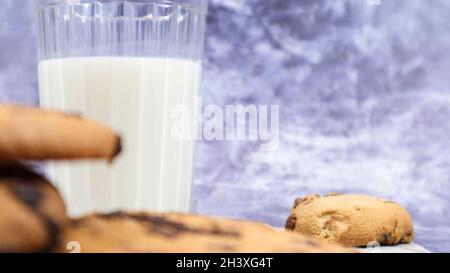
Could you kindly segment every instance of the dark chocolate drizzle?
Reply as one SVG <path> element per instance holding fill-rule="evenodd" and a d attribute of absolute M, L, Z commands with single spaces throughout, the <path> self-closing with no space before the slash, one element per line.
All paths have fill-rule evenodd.
<path fill-rule="evenodd" d="M 223 236 L 232 237 L 239 237 L 240 233 L 236 231 L 230 231 L 221 229 L 219 226 L 215 225 L 209 229 L 197 228 L 189 227 L 182 223 L 171 220 L 166 217 L 162 216 L 158 216 L 150 215 L 142 213 L 134 214 L 129 214 L 124 212 L 120 212 L 109 213 L 111 214 L 98 215 L 104 219 L 131 219 L 143 223 L 147 225 L 151 232 L 157 233 L 165 237 L 173 238 L 184 233 L 189 233 L 211 235 Z"/>
<path fill-rule="evenodd" d="M 7 183 L 8 188 L 12 193 L 15 196 L 29 207 L 36 211 L 39 208 L 44 197 L 44 195 L 40 188 L 43 184 L 47 183 L 44 177 L 39 174 L 31 169 L 22 164 L 16 163 L 14 164 L 12 163 L 5 166 L 0 167 L 0 183 Z"/>
<path fill-rule="evenodd" d="M 34 209 L 39 208 L 40 205 L 44 196 L 43 195 L 42 191 L 32 183 L 28 183 L 28 181 L 24 181 L 23 179 L 17 179 L 10 187 L 10 189 L 17 198 L 18 198 L 30 207 Z"/>
<path fill-rule="evenodd" d="M 0 183 L 8 183 L 8 187 L 11 193 L 15 196 L 35 213 L 41 220 L 47 231 L 49 242 L 42 248 L 35 252 L 50 252 L 56 249 L 59 244 L 61 234 L 59 226 L 41 210 L 41 205 L 44 198 L 45 197 L 40 186 L 46 184 L 46 186 L 53 187 L 45 178 L 28 167 L 20 163 L 13 163 L 0 167 Z"/>
<path fill-rule="evenodd" d="M 10 162 L 6 163 L 3 163 L 0 167 L 0 183 L 6 182 L 7 179 L 16 179 L 18 178 L 27 181 L 27 183 L 33 183 L 36 181 L 40 181 L 45 180 L 45 178 L 37 172 L 33 170 L 32 169 L 32 168 L 25 165 L 21 163 L 15 162 Z"/>
<path fill-rule="evenodd" d="M 117 157 L 122 151 L 123 150 L 122 141 L 121 137 L 117 136 L 116 142 L 116 146 L 112 157 L 113 158 Z"/>
<path fill-rule="evenodd" d="M 61 230 L 58 224 L 50 218 L 44 214 L 40 214 L 41 219 L 43 219 L 49 238 L 48 244 L 44 246 L 44 247 L 37 251 L 35 252 L 44 253 L 49 253 L 54 252 L 59 248 L 61 241 Z"/>

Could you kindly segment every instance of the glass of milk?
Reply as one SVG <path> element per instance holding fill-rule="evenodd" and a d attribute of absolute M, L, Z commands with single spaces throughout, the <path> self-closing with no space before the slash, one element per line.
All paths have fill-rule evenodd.
<path fill-rule="evenodd" d="M 69 213 L 73 216 L 94 212 L 108 212 L 118 210 L 188 211 L 190 206 L 196 124 L 197 97 L 199 93 L 207 0 L 36 0 L 38 16 L 39 78 L 40 100 L 42 107 L 78 113 L 108 125 L 120 133 L 123 139 L 123 154 L 111 164 L 101 161 L 49 162 L 46 167 L 47 173 L 64 195 L 68 203 Z"/>

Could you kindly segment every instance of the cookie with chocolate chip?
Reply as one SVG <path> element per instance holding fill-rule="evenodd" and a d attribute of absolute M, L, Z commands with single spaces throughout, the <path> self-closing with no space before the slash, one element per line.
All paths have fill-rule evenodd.
<path fill-rule="evenodd" d="M 68 222 L 63 201 L 57 191 L 45 178 L 29 168 L 17 163 L 0 164 L 0 252 L 49 252 L 55 249 L 59 244 L 61 232 Z"/>
<path fill-rule="evenodd" d="M 274 229 L 262 224 L 234 220 L 209 218 L 200 216 L 181 214 L 135 213 L 116 212 L 111 214 L 98 214 L 75 220 L 71 223 L 64 236 L 62 251 L 87 253 L 98 252 L 118 253 L 125 252 L 166 253 L 178 253 L 257 252 L 351 252 L 353 251 L 330 243 L 322 242 L 312 237 Z"/>
<path fill-rule="evenodd" d="M 412 219 L 407 211 L 397 203 L 370 196 L 360 195 L 347 195 L 331 194 L 326 196 L 314 195 L 296 199 L 291 213 L 286 222 L 286 229 L 304 234 L 313 235 L 318 238 L 327 241 L 340 243 L 347 246 L 362 247 L 376 242 L 382 245 L 392 245 L 411 242 L 414 236 Z"/>
<path fill-rule="evenodd" d="M 118 135 L 110 129 L 94 121 L 82 118 L 76 115 L 71 115 L 55 111 L 52 111 L 29 107 L 18 106 L 0 105 L 0 129 L 2 133 L 0 135 L 0 160 L 31 160 L 105 158 L 111 160 L 115 158 L 121 151 L 121 140 Z"/>

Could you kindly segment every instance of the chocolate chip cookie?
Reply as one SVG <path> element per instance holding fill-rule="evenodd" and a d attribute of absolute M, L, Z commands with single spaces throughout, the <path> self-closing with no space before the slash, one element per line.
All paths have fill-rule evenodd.
<path fill-rule="evenodd" d="M 64 203 L 57 191 L 45 178 L 25 166 L 18 163 L 0 164 L 0 252 L 48 252 L 53 250 L 58 246 L 61 232 L 68 222 L 66 216 Z"/>
<path fill-rule="evenodd" d="M 55 111 L 49 111 L 41 109 L 28 107 L 0 105 L 0 160 L 10 159 L 29 160 L 63 159 L 104 158 L 111 160 L 119 154 L 121 150 L 121 143 L 120 138 L 110 129 L 93 121 L 82 118 L 76 115 L 70 115 Z"/>
<path fill-rule="evenodd" d="M 369 196 L 361 195 L 346 195 L 332 194 L 327 196 L 313 195 L 297 199 L 285 226 L 287 230 L 292 230 L 300 233 L 313 235 L 320 239 L 331 242 L 337 242 L 347 246 L 351 246 L 358 247 L 377 242 L 382 245 L 393 245 L 401 243 L 410 243 L 413 239 L 413 227 L 412 220 L 408 212 L 397 203 Z"/>
<path fill-rule="evenodd" d="M 116 212 L 111 214 L 93 215 L 73 221 L 65 233 L 61 251 L 90 253 L 95 252 L 139 252 L 168 253 L 179 252 L 183 253 L 248 252 L 350 252 L 354 251 L 333 244 L 320 241 L 312 237 L 273 229 L 262 224 L 234 220 L 220 219 L 215 219 L 199 216 L 179 214 L 135 213 Z"/>

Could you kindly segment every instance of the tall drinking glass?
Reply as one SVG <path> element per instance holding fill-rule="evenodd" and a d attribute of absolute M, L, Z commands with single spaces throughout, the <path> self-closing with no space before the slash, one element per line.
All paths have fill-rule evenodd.
<path fill-rule="evenodd" d="M 142 209 L 158 211 L 189 211 L 193 171 L 193 158 L 196 127 L 196 98 L 199 92 L 207 0 L 37 0 L 39 40 L 39 78 L 40 100 L 43 107 L 79 113 L 108 125 L 122 134 L 124 145 L 123 154 L 111 165 L 105 162 L 51 162 L 46 165 L 47 174 L 56 184 L 67 200 L 70 214 L 75 216 L 96 211 L 104 212 L 122 209 L 130 210 Z"/>

